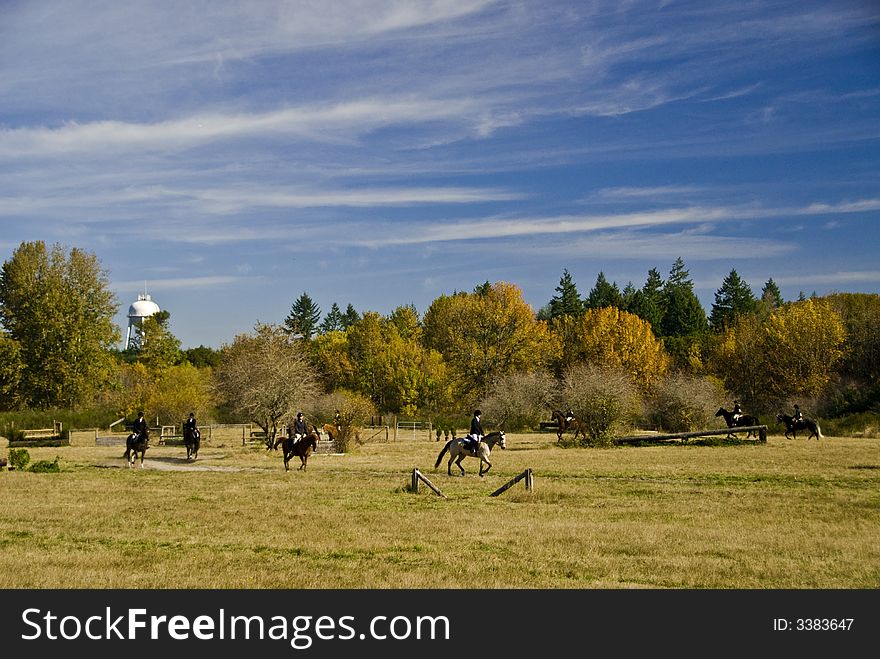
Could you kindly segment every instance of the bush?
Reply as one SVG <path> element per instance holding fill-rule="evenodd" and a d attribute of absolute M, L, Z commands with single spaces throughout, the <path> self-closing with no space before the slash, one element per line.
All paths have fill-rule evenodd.
<path fill-rule="evenodd" d="M 324 419 L 329 423 L 333 423 L 337 409 L 340 415 L 339 423 L 341 430 L 334 440 L 336 451 L 340 453 L 348 452 L 354 445 L 360 442 L 359 426 L 364 425 L 368 419 L 375 414 L 375 408 L 370 400 L 359 394 L 338 390 L 338 391 L 319 397 L 306 412 L 312 419 Z"/>
<path fill-rule="evenodd" d="M 38 461 L 32 464 L 29 471 L 37 473 L 60 473 L 59 456 L 57 456 L 53 461 L 43 460 Z"/>
<path fill-rule="evenodd" d="M 638 393 L 627 374 L 622 371 L 614 369 L 604 369 L 588 364 L 572 366 L 565 373 L 562 385 L 562 395 L 566 406 L 573 411 L 587 437 L 580 443 L 596 446 L 606 446 L 611 444 L 614 437 L 623 428 L 632 424 L 636 416 L 640 402 Z"/>
<path fill-rule="evenodd" d="M 9 466 L 15 469 L 20 470 L 24 469 L 30 461 L 30 455 L 26 448 L 9 448 Z"/>
<path fill-rule="evenodd" d="M 725 392 L 717 381 L 703 377 L 696 377 L 684 374 L 676 374 L 666 377 L 658 387 L 652 401 L 653 408 L 648 415 L 658 428 L 671 432 L 682 432 L 708 428 L 715 424 L 714 416 L 719 406 L 717 401 L 724 398 Z"/>
<path fill-rule="evenodd" d="M 521 372 L 507 375 L 499 379 L 494 388 L 493 393 L 480 402 L 479 408 L 483 411 L 488 424 L 508 431 L 538 428 L 541 420 L 546 416 L 556 393 L 556 381 L 549 372 L 541 372 L 525 373 Z"/>

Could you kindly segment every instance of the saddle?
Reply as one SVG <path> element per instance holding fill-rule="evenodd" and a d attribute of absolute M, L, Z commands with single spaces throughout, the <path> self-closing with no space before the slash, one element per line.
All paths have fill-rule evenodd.
<path fill-rule="evenodd" d="M 471 435 L 467 435 L 463 440 L 463 444 L 464 448 L 470 451 L 476 451 L 478 444 L 477 440 L 473 437 Z"/>

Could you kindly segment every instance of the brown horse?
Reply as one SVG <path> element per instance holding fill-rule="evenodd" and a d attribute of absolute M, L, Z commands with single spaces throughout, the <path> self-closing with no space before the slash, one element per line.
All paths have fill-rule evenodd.
<path fill-rule="evenodd" d="M 476 457 L 480 459 L 480 468 L 479 473 L 481 477 L 488 472 L 492 465 L 489 458 L 492 448 L 497 444 L 502 448 L 506 448 L 505 432 L 501 431 L 495 431 L 483 437 L 477 452 L 470 448 L 470 441 L 465 438 L 457 438 L 449 440 L 439 454 L 435 464 L 435 469 L 438 468 L 445 454 L 449 452 L 450 456 L 448 462 L 448 474 L 452 476 L 451 467 L 454 460 L 463 477 L 465 471 L 461 464 L 462 460 L 466 457 Z M 484 469 L 483 464 L 489 465 Z"/>
<path fill-rule="evenodd" d="M 337 425 L 328 423 L 322 426 L 322 430 L 328 437 L 329 441 L 335 441 L 340 432 L 340 427 Z"/>
<path fill-rule="evenodd" d="M 309 456 L 317 450 L 318 433 L 313 429 L 308 434 L 296 440 L 291 437 L 279 437 L 273 448 L 277 450 L 279 444 L 282 448 L 283 459 L 285 471 L 289 471 L 289 461 L 295 456 L 299 457 L 301 461 L 301 465 L 298 470 L 305 470 Z"/>
<path fill-rule="evenodd" d="M 577 439 L 579 435 L 585 439 L 586 435 L 581 425 L 580 420 L 576 418 L 571 409 L 564 413 L 560 410 L 554 409 L 550 418 L 557 422 L 557 441 L 561 443 L 563 432 L 573 429 L 574 435 L 573 439 Z"/>

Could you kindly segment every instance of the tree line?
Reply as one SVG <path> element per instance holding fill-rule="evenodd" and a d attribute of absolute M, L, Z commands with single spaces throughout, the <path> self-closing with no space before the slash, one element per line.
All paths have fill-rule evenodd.
<path fill-rule="evenodd" d="M 217 349 L 202 346 L 184 351 L 170 330 L 167 311 L 146 319 L 145 339 L 130 350 L 118 351 L 119 331 L 111 321 L 119 305 L 108 288 L 109 276 L 92 253 L 39 242 L 22 243 L 0 270 L 0 410 L 92 408 L 126 416 L 141 408 L 174 424 L 194 409 L 205 419 L 256 421 L 271 433 L 298 409 L 308 409 L 314 418 L 327 418 L 340 409 L 352 418 L 384 413 L 455 421 L 480 404 L 495 423 L 533 425 L 557 405 L 579 407 L 586 416 L 601 408 L 612 422 L 596 425 L 595 439 L 621 420 L 667 427 L 707 422 L 719 402 L 737 397 L 755 413 L 765 413 L 799 399 L 827 416 L 877 412 L 880 393 L 879 295 L 840 293 L 785 301 L 771 278 L 756 297 L 734 268 L 722 283 L 708 315 L 701 305 L 683 259 L 675 260 L 666 278 L 651 268 L 641 289 L 629 282 L 622 290 L 600 272 L 592 289 L 583 297 L 567 268 L 548 303 L 535 312 L 512 282 L 483 282 L 470 291 L 439 295 L 421 315 L 412 305 L 401 305 L 386 315 L 333 304 L 325 316 L 305 291 L 292 303 L 289 315 L 276 324 L 260 324 Z"/>

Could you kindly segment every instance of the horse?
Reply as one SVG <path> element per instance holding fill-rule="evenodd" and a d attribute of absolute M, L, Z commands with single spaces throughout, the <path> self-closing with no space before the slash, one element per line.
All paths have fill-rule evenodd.
<path fill-rule="evenodd" d="M 735 419 L 733 413 L 722 406 L 715 414 L 716 417 L 723 416 L 728 428 L 734 428 L 740 426 L 754 426 L 761 425 L 758 417 L 745 414 L 740 415 L 739 418 Z M 754 437 L 758 437 L 757 431 L 753 430 L 749 430 L 746 438 Z M 727 438 L 735 437 L 735 433 L 728 433 Z"/>
<path fill-rule="evenodd" d="M 140 467 L 143 468 L 144 454 L 148 447 L 148 436 L 146 433 L 140 434 L 132 432 L 126 439 L 126 450 L 123 456 L 128 463 L 129 467 L 134 466 L 135 461 L 139 455 L 140 463 Z"/>
<path fill-rule="evenodd" d="M 506 440 L 504 431 L 494 431 L 483 437 L 477 453 L 469 447 L 470 442 L 462 438 L 455 438 L 448 441 L 438 456 L 434 468 L 438 468 L 445 454 L 449 452 L 450 456 L 448 462 L 448 474 L 452 476 L 451 467 L 454 460 L 461 472 L 461 476 L 465 475 L 465 471 L 461 464 L 462 460 L 466 457 L 478 457 L 480 461 L 479 477 L 483 477 L 488 472 L 492 465 L 488 458 L 492 449 L 497 443 L 502 449 L 506 448 Z M 483 464 L 489 465 L 484 469 Z"/>
<path fill-rule="evenodd" d="M 586 434 L 581 426 L 581 422 L 574 415 L 570 408 L 566 414 L 556 408 L 551 415 L 551 419 L 557 422 L 557 434 L 558 442 L 562 441 L 563 432 L 570 430 L 574 430 L 574 435 L 573 439 L 577 440 L 578 434 L 586 440 Z"/>
<path fill-rule="evenodd" d="M 797 430 L 801 430 L 808 429 L 810 433 L 807 440 L 815 436 L 817 440 L 824 437 L 821 432 L 819 425 L 816 421 L 805 417 L 796 421 L 792 416 L 781 414 L 776 414 L 776 420 L 785 424 L 786 428 L 785 435 L 786 439 L 796 439 L 796 434 Z M 790 432 L 793 437 L 788 437 Z"/>
<path fill-rule="evenodd" d="M 313 428 L 308 434 L 295 440 L 291 437 L 280 437 L 276 442 L 274 447 L 276 450 L 280 444 L 282 451 L 285 471 L 289 471 L 289 462 L 294 456 L 298 456 L 301 461 L 301 465 L 298 470 L 305 470 L 309 456 L 317 449 L 318 434 Z"/>
<path fill-rule="evenodd" d="M 195 461 L 200 447 L 200 432 L 197 428 L 191 431 L 187 429 L 184 430 L 184 443 L 186 447 L 187 456 L 186 459 Z"/>
<path fill-rule="evenodd" d="M 338 425 L 329 423 L 323 425 L 321 430 L 327 435 L 330 441 L 334 441 L 340 432 L 340 428 Z"/>

